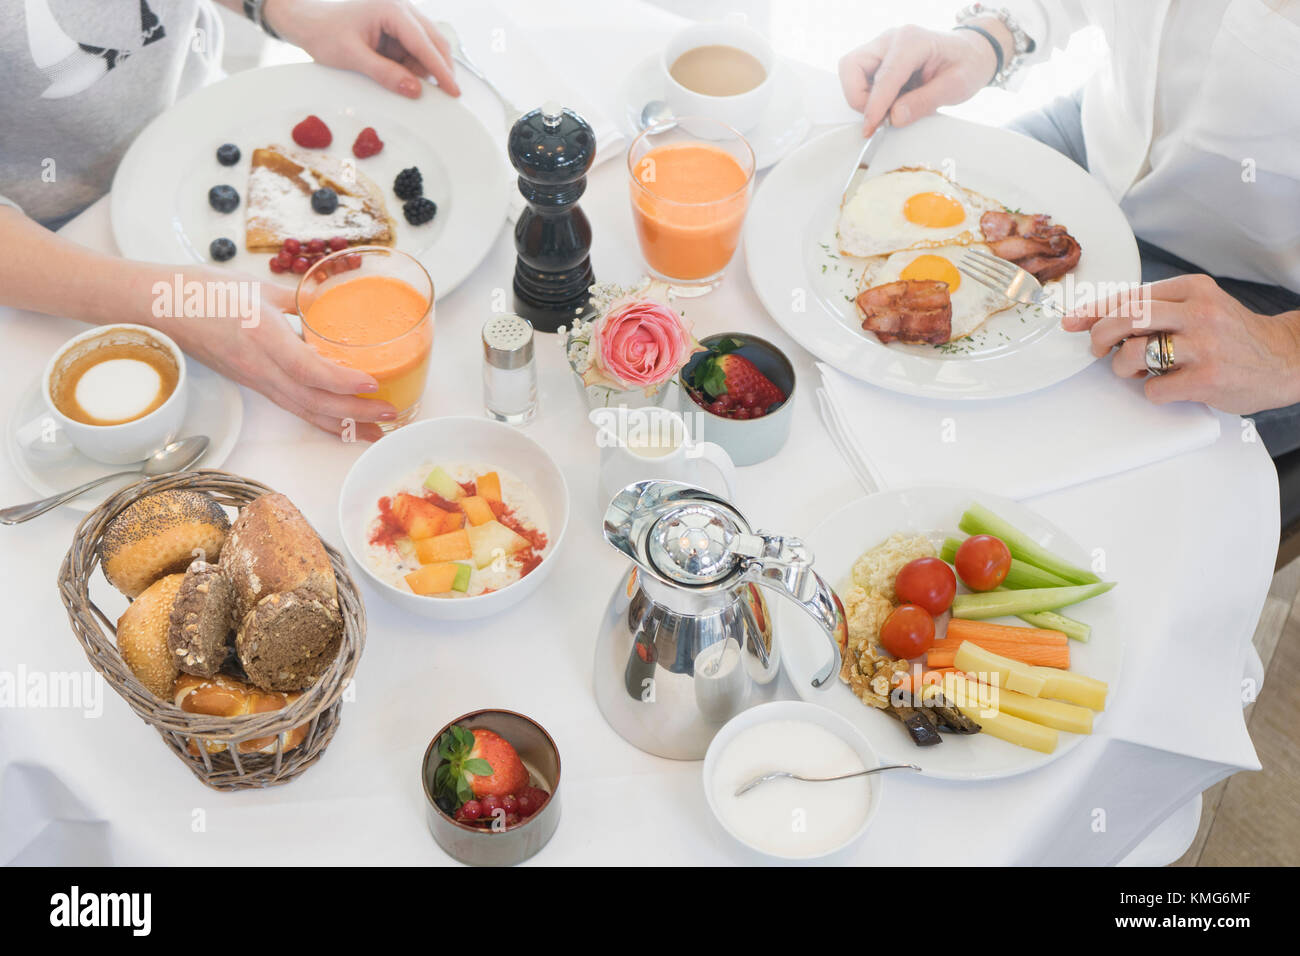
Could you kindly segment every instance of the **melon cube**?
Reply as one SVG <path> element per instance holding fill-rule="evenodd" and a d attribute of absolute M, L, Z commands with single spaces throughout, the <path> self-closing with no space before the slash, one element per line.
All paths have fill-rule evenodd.
<path fill-rule="evenodd" d="M 475 564 L 480 569 L 486 567 L 498 558 L 503 558 L 529 546 L 529 541 L 495 519 L 466 529 L 472 552 L 472 557 Z"/>
<path fill-rule="evenodd" d="M 434 468 L 425 479 L 424 486 L 439 496 L 451 502 L 455 502 L 465 495 L 464 489 L 440 466 Z"/>
<path fill-rule="evenodd" d="M 399 493 L 394 500 L 392 508 L 393 515 L 412 539 L 428 538 L 441 532 L 445 523 L 448 512 L 421 498 L 405 493 Z"/>
<path fill-rule="evenodd" d="M 446 512 L 446 517 L 440 533 L 447 533 L 458 530 L 464 527 L 465 523 L 465 516 L 462 512 L 456 511 L 451 512 Z"/>
<path fill-rule="evenodd" d="M 452 585 L 452 589 L 459 592 L 464 593 L 468 591 L 472 571 L 472 567 L 469 564 L 461 563 L 457 565 L 457 572 Z"/>
<path fill-rule="evenodd" d="M 477 526 L 492 520 L 496 517 L 488 500 L 484 497 L 476 495 L 477 496 L 468 496 L 460 500 L 459 504 L 465 516 L 471 525 Z"/>
<path fill-rule="evenodd" d="M 422 563 L 452 562 L 472 558 L 472 552 L 470 539 L 466 530 L 462 530 L 441 534 L 416 542 L 417 556 Z"/>
<path fill-rule="evenodd" d="M 406 582 L 414 593 L 427 596 L 445 593 L 452 589 L 457 577 L 459 565 L 452 563 L 428 564 L 405 576 Z"/>
<path fill-rule="evenodd" d="M 476 491 L 478 496 L 498 503 L 502 502 L 500 477 L 494 470 L 479 477 L 476 482 Z"/>

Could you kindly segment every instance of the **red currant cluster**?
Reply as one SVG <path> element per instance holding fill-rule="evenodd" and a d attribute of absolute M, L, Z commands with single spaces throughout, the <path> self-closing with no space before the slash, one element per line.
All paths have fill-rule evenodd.
<path fill-rule="evenodd" d="M 349 244 L 348 240 L 338 235 L 327 240 L 318 238 L 305 241 L 291 238 L 285 240 L 279 253 L 271 258 L 269 264 L 271 272 L 278 274 L 289 272 L 302 275 L 318 260 L 330 253 L 347 248 Z M 339 268 L 358 268 L 361 263 L 361 255 L 355 254 L 347 257 L 341 257 Z"/>
<path fill-rule="evenodd" d="M 458 822 L 489 826 L 495 821 L 497 809 L 504 811 L 504 826 L 511 827 L 530 817 L 543 807 L 551 794 L 539 787 L 527 786 L 517 794 L 512 794 L 501 797 L 491 794 L 479 798 L 466 801 L 455 813 L 455 818 Z"/>
<path fill-rule="evenodd" d="M 762 417 L 768 413 L 768 407 L 764 406 L 759 396 L 753 392 L 744 392 L 737 396 L 726 393 L 711 401 L 704 393 L 688 390 L 692 398 L 700 405 L 716 415 L 733 419 L 752 419 Z"/>

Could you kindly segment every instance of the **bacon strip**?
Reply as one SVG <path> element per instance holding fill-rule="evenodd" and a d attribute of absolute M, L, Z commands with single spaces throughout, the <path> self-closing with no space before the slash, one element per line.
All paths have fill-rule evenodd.
<path fill-rule="evenodd" d="M 1053 225 L 1048 215 L 988 211 L 981 216 L 980 224 L 985 240 L 996 255 L 1014 263 L 1032 274 L 1041 282 L 1060 277 L 1076 265 L 1081 255 L 1081 247 L 1062 225 Z"/>
<path fill-rule="evenodd" d="M 947 283 L 935 280 L 900 280 L 864 290 L 857 296 L 856 303 L 863 317 L 863 328 L 876 334 L 882 343 L 897 342 L 944 344 L 951 338 L 952 308 Z"/>

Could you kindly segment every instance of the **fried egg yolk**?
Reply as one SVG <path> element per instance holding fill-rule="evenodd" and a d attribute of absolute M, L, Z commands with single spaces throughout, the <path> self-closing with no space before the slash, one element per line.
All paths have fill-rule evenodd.
<path fill-rule="evenodd" d="M 905 280 L 926 280 L 941 281 L 947 283 L 949 294 L 955 292 L 960 285 L 961 277 L 957 267 L 945 256 L 927 254 L 918 256 L 900 271 L 899 278 Z"/>
<path fill-rule="evenodd" d="M 945 228 L 960 224 L 965 218 L 965 211 L 963 205 L 955 199 L 938 192 L 925 192 L 912 195 L 904 202 L 904 216 L 909 222 L 929 228 Z"/>

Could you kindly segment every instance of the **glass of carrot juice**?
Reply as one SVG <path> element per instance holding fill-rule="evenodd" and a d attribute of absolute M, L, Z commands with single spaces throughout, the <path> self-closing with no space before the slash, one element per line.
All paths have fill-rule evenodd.
<path fill-rule="evenodd" d="M 676 286 L 706 291 L 718 284 L 737 247 L 756 170 L 753 150 L 741 134 L 724 123 L 707 118 L 683 117 L 670 126 L 649 127 L 632 142 L 627 156 L 633 217 L 642 253 L 651 271 Z"/>
<path fill-rule="evenodd" d="M 385 246 L 348 247 L 318 260 L 300 279 L 296 300 L 304 339 L 325 357 L 373 376 L 378 382 L 378 392 L 357 396 L 388 401 L 399 411 L 394 421 L 378 423 L 387 432 L 412 421 L 417 416 L 426 381 L 433 337 L 434 293 L 432 279 L 417 259 Z"/>

